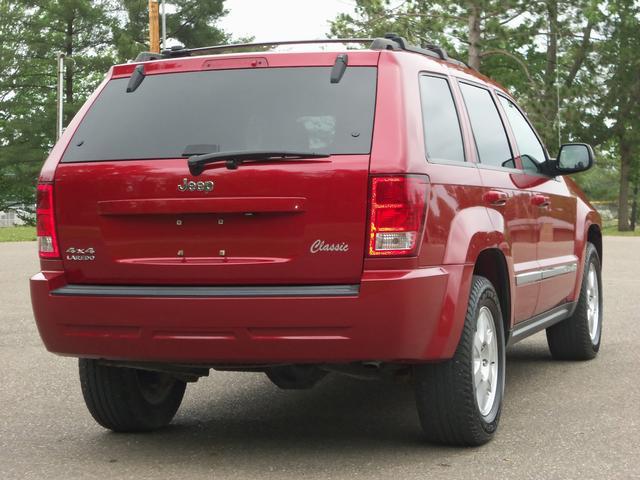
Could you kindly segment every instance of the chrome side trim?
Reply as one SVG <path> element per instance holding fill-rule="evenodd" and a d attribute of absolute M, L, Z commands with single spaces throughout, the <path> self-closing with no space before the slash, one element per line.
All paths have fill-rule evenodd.
<path fill-rule="evenodd" d="M 88 285 L 70 284 L 51 291 L 51 295 L 60 296 L 87 296 L 110 297 L 242 297 L 331 297 L 358 296 L 360 285 L 317 285 L 275 286 L 166 286 Z"/>
<path fill-rule="evenodd" d="M 575 303 L 566 303 L 541 314 L 519 323 L 514 326 L 509 337 L 508 345 L 511 345 L 553 325 L 565 319 L 570 316 L 574 309 Z"/>
<path fill-rule="evenodd" d="M 536 282 L 542 280 L 542 273 L 539 269 L 535 271 L 527 272 L 516 275 L 516 285 L 522 285 Z"/>
<path fill-rule="evenodd" d="M 572 262 L 564 264 L 537 270 L 521 273 L 516 275 L 516 285 L 523 285 L 539 281 L 561 275 L 571 273 L 577 271 L 577 262 Z"/>
<path fill-rule="evenodd" d="M 553 277 L 577 271 L 577 262 L 573 262 L 571 263 L 552 267 L 542 270 L 542 279 L 552 278 Z"/>

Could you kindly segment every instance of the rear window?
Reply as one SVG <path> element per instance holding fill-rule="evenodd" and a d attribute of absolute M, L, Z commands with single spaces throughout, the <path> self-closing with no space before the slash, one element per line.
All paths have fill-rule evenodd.
<path fill-rule="evenodd" d="M 308 151 L 332 154 L 365 154 L 370 153 L 376 91 L 376 67 L 348 67 L 339 84 L 330 84 L 330 67 L 297 67 L 293 68 L 263 68 L 148 75 L 133 93 L 125 93 L 130 78 L 114 79 L 108 83 L 75 132 L 62 160 L 68 162 L 181 157 L 188 145 L 208 145 L 211 151 L 242 151 L 247 150 Z"/>
<path fill-rule="evenodd" d="M 429 76 L 421 76 L 420 81 L 424 136 L 426 149 L 429 160 L 437 162 L 442 161 L 465 162 L 463 142 L 458 116 L 452 94 L 447 79 Z"/>

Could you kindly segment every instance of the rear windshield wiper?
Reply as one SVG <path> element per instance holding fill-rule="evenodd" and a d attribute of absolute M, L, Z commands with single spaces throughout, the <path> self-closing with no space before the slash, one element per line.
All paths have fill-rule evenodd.
<path fill-rule="evenodd" d="M 135 68 L 131 76 L 127 85 L 126 92 L 131 93 L 135 91 L 140 85 L 145 78 L 144 67 L 141 63 L 135 67 Z"/>
<path fill-rule="evenodd" d="M 324 158 L 329 157 L 329 154 L 311 152 L 291 151 L 237 151 L 235 152 L 214 152 L 201 155 L 194 155 L 189 157 L 188 162 L 188 166 L 191 174 L 197 176 L 203 172 L 207 164 L 224 161 L 227 168 L 232 170 L 237 169 L 239 165 L 246 161 L 269 161 L 276 160 L 305 159 Z"/>

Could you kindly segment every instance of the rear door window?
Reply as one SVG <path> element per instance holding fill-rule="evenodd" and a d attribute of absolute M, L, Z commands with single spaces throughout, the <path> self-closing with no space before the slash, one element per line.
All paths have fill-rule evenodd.
<path fill-rule="evenodd" d="M 205 145 L 212 151 L 245 151 L 249 150 L 304 151 L 332 154 L 366 154 L 370 152 L 375 106 L 377 69 L 373 67 L 349 67 L 338 84 L 330 84 L 330 67 L 297 67 L 224 70 L 148 75 L 134 92 L 125 93 L 129 78 L 114 79 L 107 84 L 78 127 L 63 157 L 62 162 L 176 158 L 182 156 L 187 146 Z"/>
<path fill-rule="evenodd" d="M 459 120 L 451 90 L 446 79 L 438 77 L 423 75 L 420 79 L 420 86 L 425 146 L 428 160 L 436 162 L 465 162 L 463 143 Z"/>
<path fill-rule="evenodd" d="M 505 111 L 516 141 L 524 170 L 534 173 L 538 173 L 540 169 L 539 165 L 546 161 L 546 156 L 542 145 L 534 131 L 527 120 L 517 107 L 509 100 L 499 95 L 498 97 Z"/>
<path fill-rule="evenodd" d="M 475 140 L 480 163 L 491 166 L 497 167 L 514 168 L 515 166 L 507 136 L 498 111 L 490 92 L 486 89 L 465 83 L 460 84 Z"/>

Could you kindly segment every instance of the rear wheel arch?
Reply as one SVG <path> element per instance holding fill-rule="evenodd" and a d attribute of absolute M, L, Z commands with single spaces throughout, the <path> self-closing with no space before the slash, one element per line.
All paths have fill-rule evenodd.
<path fill-rule="evenodd" d="M 508 336 L 511 329 L 511 287 L 509 277 L 509 272 L 507 262 L 503 252 L 497 248 L 489 248 L 480 252 L 475 262 L 473 274 L 487 278 L 492 284 L 498 296 L 503 320 L 505 336 Z"/>
<path fill-rule="evenodd" d="M 602 264 L 603 258 L 602 234 L 599 225 L 595 224 L 591 224 L 588 228 L 587 233 L 587 241 L 592 244 L 593 244 L 596 249 L 601 264 Z"/>
<path fill-rule="evenodd" d="M 501 310 L 495 289 L 489 280 L 481 276 L 473 275 L 461 338 L 452 359 L 441 362 L 415 364 L 413 370 L 415 395 L 419 418 L 426 438 L 432 442 L 461 446 L 479 446 L 489 441 L 497 430 L 504 397 L 505 373 L 505 336 L 500 320 Z M 482 402 L 484 395 L 495 391 L 495 396 Z"/>

